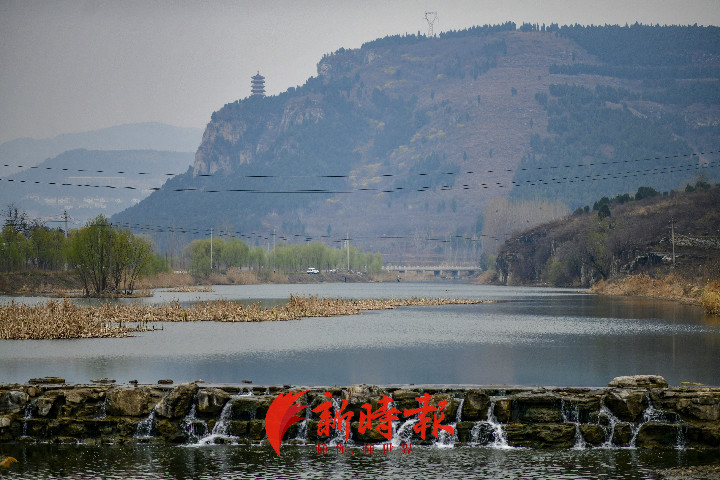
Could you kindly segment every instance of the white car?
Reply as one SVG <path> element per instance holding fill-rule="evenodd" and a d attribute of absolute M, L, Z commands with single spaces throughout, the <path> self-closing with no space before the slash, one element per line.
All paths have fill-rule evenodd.
<path fill-rule="evenodd" d="M 319 270 L 313 267 L 309 267 L 306 272 L 308 274 L 318 274 L 320 273 Z"/>

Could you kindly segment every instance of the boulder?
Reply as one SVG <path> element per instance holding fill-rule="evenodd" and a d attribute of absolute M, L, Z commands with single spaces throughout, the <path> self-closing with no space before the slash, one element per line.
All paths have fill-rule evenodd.
<path fill-rule="evenodd" d="M 605 431 L 601 425 L 595 424 L 580 424 L 580 430 L 581 434 L 585 442 L 589 445 L 594 447 L 601 445 L 605 442 Z"/>
<path fill-rule="evenodd" d="M 157 416 L 164 418 L 172 419 L 181 418 L 187 415 L 190 410 L 193 401 L 198 388 L 196 383 L 192 382 L 190 383 L 184 383 L 179 385 L 162 397 L 155 407 L 155 411 Z"/>
<path fill-rule="evenodd" d="M 490 404 L 490 398 L 483 390 L 477 389 L 471 389 L 466 393 L 461 414 L 463 420 L 471 421 L 486 420 L 489 406 Z"/>
<path fill-rule="evenodd" d="M 505 429 L 509 445 L 520 447 L 537 448 L 571 448 L 575 443 L 575 424 L 535 424 L 531 425 L 515 424 L 506 425 Z"/>
<path fill-rule="evenodd" d="M 641 418 L 643 411 L 648 407 L 648 399 L 644 391 L 628 390 L 621 389 L 609 391 L 603 399 L 605 405 L 618 419 L 628 422 L 636 422 Z"/>
<path fill-rule="evenodd" d="M 9 390 L 11 391 L 6 391 L 0 394 L 0 414 L 9 414 L 22 412 L 26 407 L 29 397 L 24 391 L 18 390 Z"/>
<path fill-rule="evenodd" d="M 657 448 L 664 448 L 676 446 L 678 442 L 680 425 L 669 424 L 653 422 L 649 422 L 642 425 L 637 435 L 636 442 L 636 447 Z"/>
<path fill-rule="evenodd" d="M 225 404 L 230 398 L 230 394 L 219 388 L 208 388 L 199 390 L 197 394 L 197 411 L 203 414 L 216 414 L 220 412 Z"/>
<path fill-rule="evenodd" d="M 398 389 L 393 392 L 392 396 L 395 406 L 400 412 L 400 416 L 402 416 L 405 409 L 413 409 L 418 408 L 419 404 L 416 398 L 421 397 L 421 394 L 417 391 L 412 390 Z"/>
<path fill-rule="evenodd" d="M 131 416 L 136 417 L 148 415 L 151 409 L 149 405 L 150 396 L 146 390 L 142 388 L 120 388 L 109 390 L 106 395 L 107 399 L 106 410 L 108 416 Z"/>
<path fill-rule="evenodd" d="M 624 376 L 616 377 L 609 382 L 608 386 L 614 388 L 664 388 L 668 387 L 668 383 L 661 375 L 635 375 L 631 376 Z"/>

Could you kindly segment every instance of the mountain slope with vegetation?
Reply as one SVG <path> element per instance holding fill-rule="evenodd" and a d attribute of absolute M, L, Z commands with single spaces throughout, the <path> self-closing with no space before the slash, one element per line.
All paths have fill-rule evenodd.
<path fill-rule="evenodd" d="M 496 261 L 498 280 L 504 284 L 544 284 L 558 286 L 590 286 L 600 281 L 607 281 L 634 275 L 662 276 L 672 273 L 695 285 L 703 285 L 707 282 L 720 279 L 720 188 L 701 181 L 692 186 L 688 185 L 686 191 L 661 194 L 649 187 L 640 187 L 634 197 L 626 194 L 610 199 L 605 197 L 594 204 L 592 208 L 579 209 L 571 216 L 527 230 L 508 239 L 500 250 Z"/>
<path fill-rule="evenodd" d="M 316 240 L 335 246 L 347 240 L 382 254 L 387 263 L 477 262 L 483 252 L 493 252 L 511 232 L 547 221 L 612 192 L 634 193 L 642 184 L 663 191 L 694 183 L 701 172 L 714 181 L 720 178 L 718 143 L 720 135 L 720 29 L 715 27 L 575 27 L 506 24 L 444 33 L 434 38 L 412 35 L 385 37 L 353 50 L 341 49 L 318 62 L 318 75 L 299 87 L 273 97 L 251 97 L 229 103 L 212 115 L 190 172 L 169 180 L 161 190 L 111 220 L 152 234 L 157 245 L 164 249 L 211 233 L 239 237 L 251 245 L 267 245 L 277 239 L 289 242 Z M 488 231 L 499 198 L 509 197 L 514 202 L 537 203 L 537 212 Z"/>

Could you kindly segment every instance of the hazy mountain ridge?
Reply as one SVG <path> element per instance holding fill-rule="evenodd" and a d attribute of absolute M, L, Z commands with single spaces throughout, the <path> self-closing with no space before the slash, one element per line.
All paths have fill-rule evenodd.
<path fill-rule="evenodd" d="M 676 152 L 705 152 L 720 139 L 720 100 L 713 96 L 718 83 L 717 29 L 698 27 L 618 27 L 621 36 L 644 39 L 617 61 L 597 45 L 614 36 L 616 28 L 539 27 L 508 24 L 446 33 L 435 39 L 408 35 L 376 40 L 351 51 L 342 49 L 318 62 L 318 74 L 303 86 L 274 97 L 246 99 L 229 104 L 213 114 L 195 158 L 194 168 L 128 211 L 116 216 L 117 222 L 136 221 L 162 228 L 173 225 L 207 230 L 211 227 L 233 234 L 253 234 L 257 243 L 274 230 L 284 239 L 304 237 L 337 241 L 349 234 L 355 242 L 388 254 L 443 259 L 456 246 L 452 238 L 480 238 L 484 204 L 491 198 L 529 189 L 527 179 L 518 173 L 529 163 L 561 166 L 579 140 L 566 138 L 556 130 L 558 119 L 573 119 L 570 109 L 551 114 L 541 95 L 560 105 L 550 86 L 566 84 L 596 92 L 596 86 L 634 93 L 638 98 L 600 99 L 586 107 L 588 143 L 598 111 L 620 109 L 638 124 L 637 133 L 598 141 L 596 151 L 581 152 L 583 163 L 593 164 L 592 156 L 600 154 L 621 162 L 636 160 L 618 155 L 621 150 L 631 155 L 664 155 L 668 139 L 677 142 Z M 655 185 L 653 176 L 620 184 L 613 179 L 596 177 L 574 198 L 564 198 L 574 209 L 580 202 L 635 189 L 642 184 Z M 642 64 L 661 78 L 641 79 L 613 76 L 612 68 L 625 65 L 654 45 L 660 53 L 647 56 L 682 60 Z M 703 83 L 709 93 L 698 93 L 699 103 L 684 105 L 673 102 L 672 88 L 686 87 L 688 82 Z M 695 172 L 669 170 L 676 185 L 691 179 Z M 557 193 L 543 188 L 521 198 L 549 195 L 558 200 Z M 555 141 L 556 153 L 536 148 Z M 693 38 L 680 41 L 675 52 L 673 40 L 686 34 Z M 474 241 L 464 247 L 476 252 L 481 242 Z M 718 158 L 704 155 L 698 162 L 712 162 Z M 593 67 L 594 74 L 580 72 Z"/>
<path fill-rule="evenodd" d="M 190 152 L 166 152 L 150 150 L 129 150 L 105 151 L 78 149 L 65 152 L 24 171 L 5 177 L 1 180 L 0 203 L 3 208 L 11 203 L 28 214 L 32 218 L 59 218 L 66 209 L 72 220 L 70 226 L 82 226 L 86 220 L 100 214 L 110 217 L 147 197 L 153 189 L 161 187 L 171 176 L 188 170 L 194 156 Z"/>
<path fill-rule="evenodd" d="M 65 134 L 46 139 L 22 138 L 13 140 L 0 144 L 0 165 L 6 164 L 10 167 L 0 167 L 0 171 L 5 176 L 22 170 L 18 165 L 28 168 L 36 165 L 44 160 L 55 157 L 66 151 L 84 148 L 90 150 L 149 150 L 187 152 L 195 152 L 200 144 L 203 130 L 199 128 L 177 127 L 155 122 L 147 122 L 120 125 L 86 132 Z"/>

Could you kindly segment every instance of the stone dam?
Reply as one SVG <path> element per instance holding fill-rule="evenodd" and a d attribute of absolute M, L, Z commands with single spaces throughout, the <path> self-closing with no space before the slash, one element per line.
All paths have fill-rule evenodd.
<path fill-rule="evenodd" d="M 663 378 L 658 376 L 617 377 L 606 387 L 414 386 L 384 386 L 316 387 L 233 385 L 207 385 L 200 381 L 175 385 L 162 384 L 152 385 L 101 383 L 85 385 L 63 383 L 62 379 L 48 378 L 31 380 L 28 384 L 0 385 L 0 442 L 80 442 L 92 444 L 138 442 L 157 442 L 169 444 L 267 443 L 264 420 L 271 403 L 281 393 L 308 391 L 298 399 L 298 405 L 308 405 L 300 414 L 305 419 L 294 424 L 286 431 L 283 442 L 311 444 L 345 442 L 345 433 L 330 429 L 327 435 L 319 433 L 320 416 L 311 410 L 331 399 L 334 413 L 354 412 L 350 422 L 349 443 L 360 444 L 388 442 L 378 429 L 363 429 L 358 420 L 365 403 L 375 411 L 384 394 L 393 400 L 390 406 L 401 412 L 418 408 L 418 399 L 427 392 L 443 424 L 453 428 L 454 434 L 427 435 L 423 440 L 414 427 L 419 415 L 401 416 L 392 423 L 392 442 L 416 445 L 558 448 L 584 448 L 607 447 L 720 449 L 720 388 L 697 386 L 669 387 Z"/>

